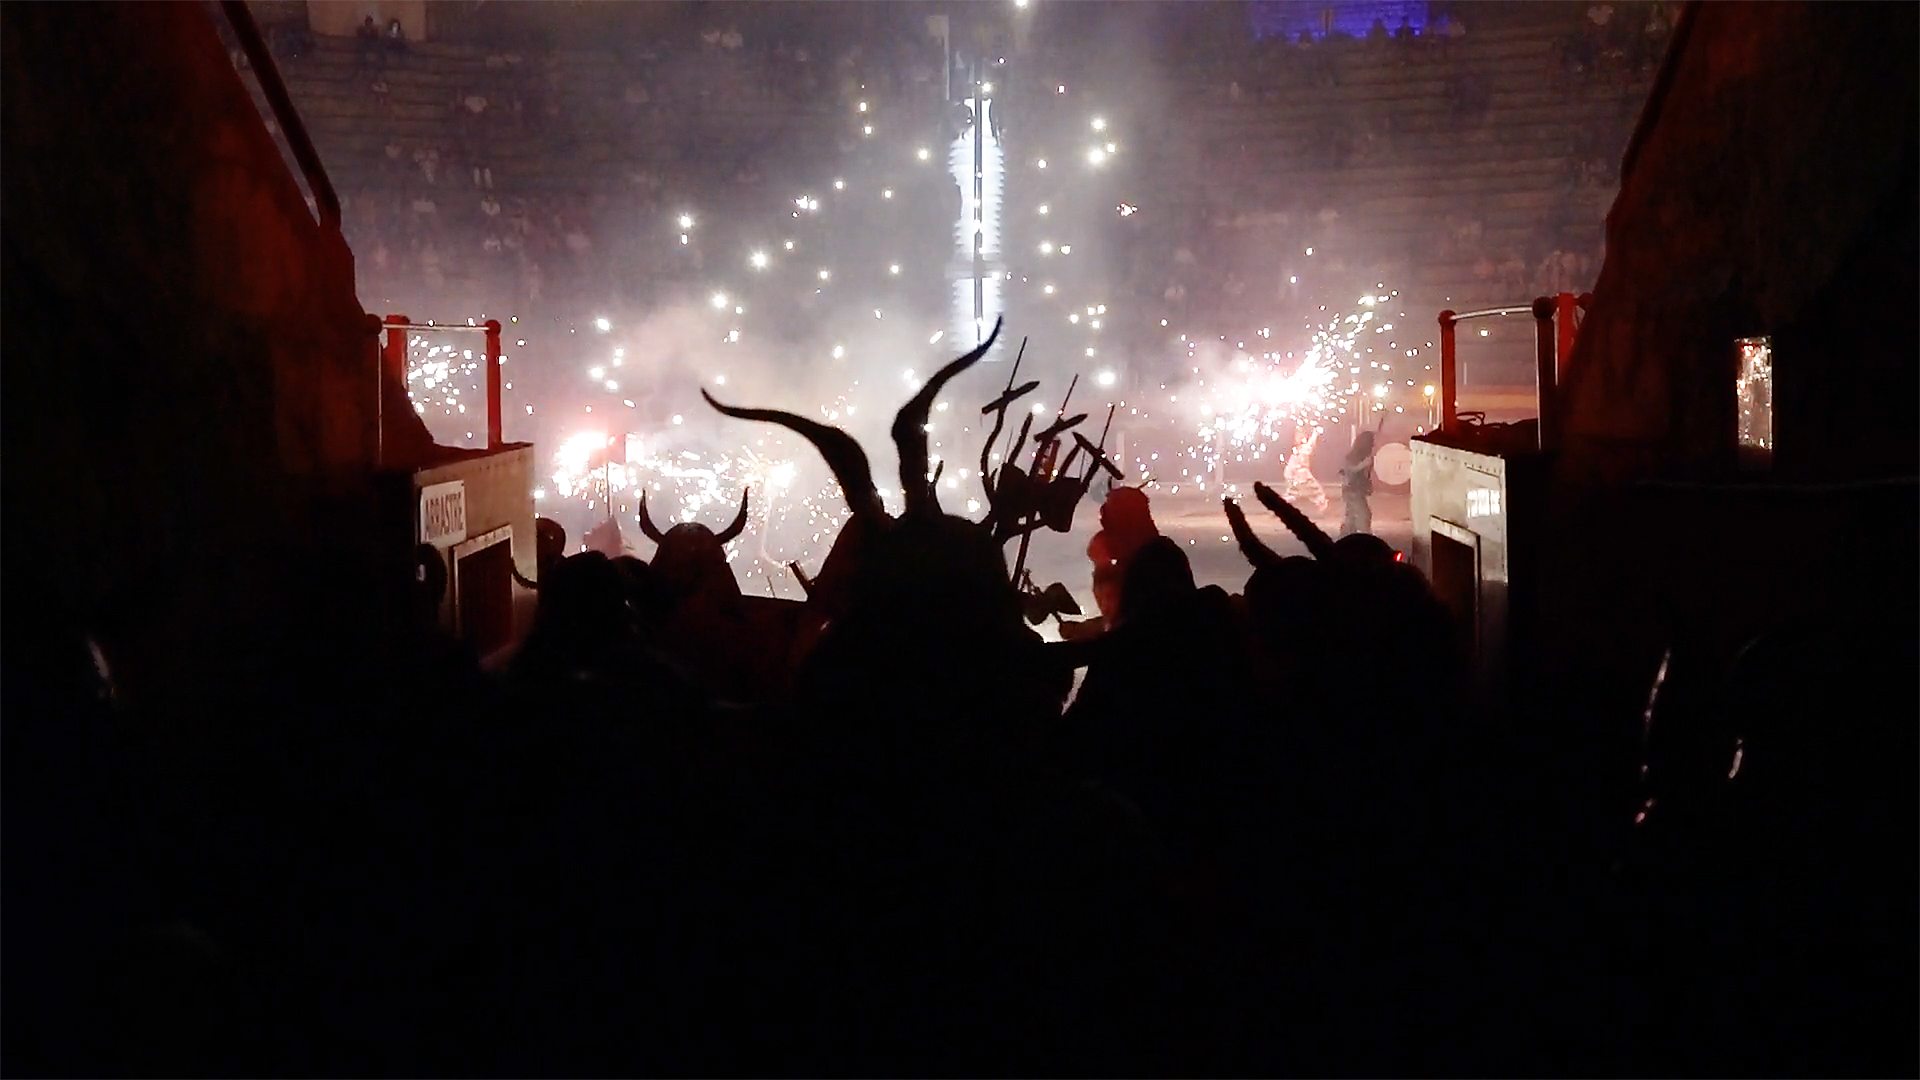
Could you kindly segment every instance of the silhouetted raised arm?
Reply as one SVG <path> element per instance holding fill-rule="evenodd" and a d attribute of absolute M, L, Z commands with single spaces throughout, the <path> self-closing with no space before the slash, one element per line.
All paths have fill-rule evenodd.
<path fill-rule="evenodd" d="M 1224 510 L 1233 533 L 1244 556 L 1257 569 L 1278 564 L 1282 557 L 1255 535 L 1242 510 L 1231 497 L 1222 500 Z"/>

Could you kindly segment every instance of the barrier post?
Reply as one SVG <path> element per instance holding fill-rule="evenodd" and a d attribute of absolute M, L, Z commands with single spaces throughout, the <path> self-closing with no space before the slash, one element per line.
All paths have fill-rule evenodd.
<path fill-rule="evenodd" d="M 485 330 L 487 443 L 489 449 L 497 449 L 503 445 L 503 428 L 501 324 L 496 320 L 488 320 L 484 325 Z"/>
<path fill-rule="evenodd" d="M 1440 410 L 1439 431 L 1451 434 L 1456 425 L 1457 397 L 1458 384 L 1455 334 L 1456 322 L 1456 313 L 1452 309 L 1440 311 L 1439 318 L 1441 361 Z"/>
<path fill-rule="evenodd" d="M 1550 450 L 1557 442 L 1557 379 L 1555 314 L 1559 305 L 1557 297 L 1541 296 L 1532 301 L 1532 314 L 1536 322 L 1536 383 L 1537 387 L 1539 444 L 1542 451 Z"/>
<path fill-rule="evenodd" d="M 1567 365 L 1574 347 L 1578 326 L 1577 311 L 1578 298 L 1572 292 L 1561 292 L 1555 297 L 1556 305 L 1555 319 L 1557 327 L 1557 342 L 1555 376 L 1555 386 L 1564 380 Z"/>
<path fill-rule="evenodd" d="M 385 447 L 388 423 L 385 392 L 389 385 L 399 386 L 403 393 L 402 401 L 396 404 L 396 409 L 406 407 L 405 393 L 407 385 L 406 352 L 410 319 L 405 314 L 388 314 L 383 321 L 384 337 L 380 352 L 378 412 L 379 434 L 378 462 L 383 468 L 385 464 Z"/>

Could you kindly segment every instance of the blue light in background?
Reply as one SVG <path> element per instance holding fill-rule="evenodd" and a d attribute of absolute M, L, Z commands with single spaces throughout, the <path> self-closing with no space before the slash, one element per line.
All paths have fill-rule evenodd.
<path fill-rule="evenodd" d="M 1404 18 L 1416 33 L 1423 33 L 1429 18 L 1429 4 L 1424 0 L 1331 0 L 1325 3 L 1306 0 L 1253 0 L 1248 6 L 1250 28 L 1257 39 L 1280 37 L 1295 41 L 1303 30 L 1310 33 L 1316 41 L 1327 37 L 1325 28 L 1330 21 L 1332 32 L 1363 40 L 1376 18 L 1383 23 L 1390 34 L 1398 29 Z"/>

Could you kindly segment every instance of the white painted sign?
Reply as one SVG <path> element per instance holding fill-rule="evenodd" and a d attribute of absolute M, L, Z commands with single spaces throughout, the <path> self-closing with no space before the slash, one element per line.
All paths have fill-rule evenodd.
<path fill-rule="evenodd" d="M 1405 443 L 1393 442 L 1380 447 L 1374 457 L 1374 470 L 1381 483 L 1386 486 L 1397 487 L 1409 483 L 1411 471 L 1411 451 Z"/>
<path fill-rule="evenodd" d="M 465 540 L 467 536 L 467 524 L 463 480 L 427 486 L 421 490 L 420 515 L 420 531 L 421 541 L 442 549 L 451 547 Z"/>

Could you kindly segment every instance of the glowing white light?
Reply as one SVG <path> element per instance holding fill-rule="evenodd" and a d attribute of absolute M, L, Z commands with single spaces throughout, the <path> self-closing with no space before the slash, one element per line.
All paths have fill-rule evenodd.
<path fill-rule="evenodd" d="M 763 251 L 756 251 L 751 254 L 749 261 L 751 266 L 755 269 L 765 269 L 769 264 L 769 257 L 767 253 Z"/>
<path fill-rule="evenodd" d="M 898 275 L 901 271 L 900 264 L 895 263 L 889 265 L 889 273 L 893 275 Z"/>
<path fill-rule="evenodd" d="M 843 345 L 836 344 L 831 351 L 831 357 L 837 360 L 845 357 L 845 349 Z"/>
<path fill-rule="evenodd" d="M 1110 154 L 1117 151 L 1117 147 L 1115 143 L 1111 142 L 1107 142 L 1105 145 L 1105 150 Z"/>
<path fill-rule="evenodd" d="M 609 332 L 611 328 L 611 323 L 609 319 L 603 316 L 595 318 L 594 325 L 598 331 L 604 333 Z"/>
<path fill-rule="evenodd" d="M 695 220 L 693 216 L 689 214 L 683 213 L 678 218 L 678 224 L 681 229 L 686 230 L 693 228 L 695 224 Z"/>
<path fill-rule="evenodd" d="M 983 83 L 981 88 L 983 93 L 991 94 L 993 91 L 993 84 L 990 82 Z"/>
<path fill-rule="evenodd" d="M 1077 313 L 1070 313 L 1068 317 L 1070 324 L 1078 325 L 1081 316 Z"/>
<path fill-rule="evenodd" d="M 1038 208 L 1038 213 L 1043 216 L 1050 214 L 1050 204 L 1041 204 Z"/>
<path fill-rule="evenodd" d="M 723 293 L 716 292 L 711 296 L 710 301 L 713 307 L 717 309 L 723 309 L 728 306 L 728 297 Z"/>
<path fill-rule="evenodd" d="M 589 371 L 590 377 L 597 380 L 605 377 L 605 368 L 600 366 L 594 366 Z"/>
<path fill-rule="evenodd" d="M 863 101 L 859 101 L 857 106 L 859 113 L 866 113 L 869 107 L 867 102 Z"/>
<path fill-rule="evenodd" d="M 1047 164 L 1046 159 L 1042 158 L 1037 160 L 1036 167 L 1043 170 L 1047 168 Z"/>
<path fill-rule="evenodd" d="M 1043 286 L 1043 293 L 1046 295 L 1053 295 L 1055 291 L 1055 286 L 1051 284 Z"/>
<path fill-rule="evenodd" d="M 784 242 L 784 249 L 788 251 L 793 251 L 795 247 L 795 242 L 790 239 L 785 241 Z"/>
<path fill-rule="evenodd" d="M 1096 377 L 1097 383 L 1102 387 L 1112 387 L 1117 381 L 1117 377 L 1116 373 L 1110 370 L 1103 370 Z"/>
<path fill-rule="evenodd" d="M 797 469 L 793 462 L 780 462 L 767 471 L 767 480 L 773 487 L 784 489 L 790 487 L 797 477 Z"/>
<path fill-rule="evenodd" d="M 684 417 L 680 414 L 674 414 L 670 420 L 676 426 L 684 424 Z"/>
<path fill-rule="evenodd" d="M 930 150 L 925 147 L 921 147 L 916 150 L 916 155 L 917 159 L 924 162 L 930 160 Z"/>
<path fill-rule="evenodd" d="M 941 340 L 944 335 L 944 330 L 940 330 L 934 332 L 929 339 L 929 345 L 937 344 Z"/>
<path fill-rule="evenodd" d="M 873 126 L 869 124 L 867 125 L 863 125 L 863 135 L 870 136 L 873 134 Z"/>
<path fill-rule="evenodd" d="M 684 233 L 680 235 L 680 243 L 684 246 L 690 243 L 689 235 Z"/>
<path fill-rule="evenodd" d="M 846 186 L 844 179 L 835 179 L 833 182 L 833 187 L 838 191 L 844 191 Z"/>
<path fill-rule="evenodd" d="M 1090 164 L 1096 166 L 1103 164 L 1106 160 L 1108 155 L 1107 151 L 1098 147 L 1088 150 L 1087 159 Z"/>
<path fill-rule="evenodd" d="M 1040 252 L 1044 255 L 1048 255 L 1052 253 L 1054 249 L 1054 245 L 1050 242 L 1042 242 L 1039 246 Z"/>
<path fill-rule="evenodd" d="M 1059 250 L 1063 254 L 1071 255 L 1072 245 L 1062 245 Z"/>
<path fill-rule="evenodd" d="M 889 188 L 885 188 L 882 193 L 884 199 L 891 199 L 893 196 L 893 189 Z"/>
<path fill-rule="evenodd" d="M 611 392 L 617 392 L 618 388 L 618 385 L 616 381 L 609 379 L 604 382 L 605 389 Z"/>
<path fill-rule="evenodd" d="M 823 268 L 817 272 L 817 276 L 820 281 L 826 281 L 830 280 L 830 270 Z"/>
<path fill-rule="evenodd" d="M 1062 84 L 1058 84 L 1056 89 L 1057 94 L 1064 94 L 1066 91 L 1066 87 Z"/>
<path fill-rule="evenodd" d="M 1029 6 L 1030 0 L 1013 0 L 1014 6 L 1018 9 L 1024 9 Z"/>

